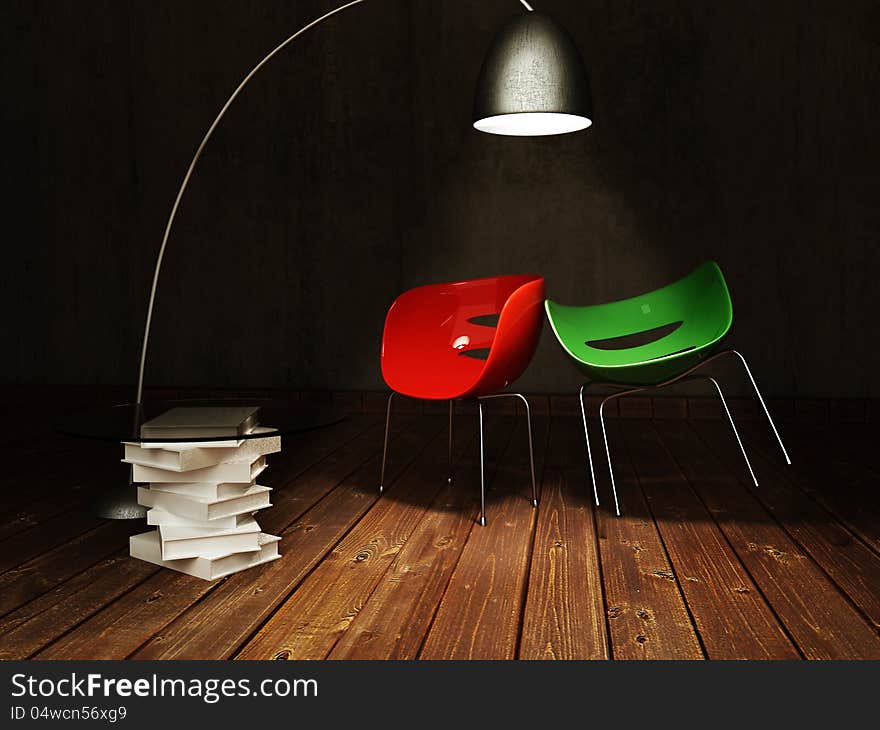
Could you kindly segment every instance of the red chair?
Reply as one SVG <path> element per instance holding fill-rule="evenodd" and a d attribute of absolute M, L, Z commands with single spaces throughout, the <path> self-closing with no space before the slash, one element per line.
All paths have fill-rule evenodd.
<path fill-rule="evenodd" d="M 449 443 L 450 473 L 447 481 L 451 484 L 452 424 L 454 400 L 475 399 L 478 405 L 480 438 L 481 524 L 486 525 L 484 468 L 483 399 L 516 397 L 525 404 L 528 426 L 533 506 L 537 506 L 538 497 L 535 476 L 530 410 L 528 400 L 522 394 L 497 392 L 512 384 L 527 367 L 535 351 L 543 322 L 544 278 L 532 275 L 515 275 L 425 286 L 405 292 L 392 305 L 387 314 L 382 340 L 381 367 L 384 380 L 392 390 L 387 402 L 385 434 L 379 491 L 383 492 L 392 402 L 395 393 L 419 399 L 449 401 Z"/>

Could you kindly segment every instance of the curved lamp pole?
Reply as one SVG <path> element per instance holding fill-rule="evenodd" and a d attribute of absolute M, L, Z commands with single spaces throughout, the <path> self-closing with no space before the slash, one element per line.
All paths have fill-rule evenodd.
<path fill-rule="evenodd" d="M 541 22 L 533 28 L 512 27 L 496 41 L 481 75 L 476 107 L 479 118 L 475 128 L 491 133 L 527 136 L 577 131 L 590 125 L 589 89 L 582 63 L 575 47 L 563 30 L 536 12 L 533 16 Z M 137 391 L 137 413 L 141 411 L 143 396 L 143 380 L 155 299 L 162 264 L 168 241 L 180 204 L 193 172 L 209 140 L 228 110 L 253 77 L 272 59 L 298 37 L 337 14 L 362 3 L 367 0 L 352 0 L 314 20 L 280 43 L 247 74 L 222 107 L 202 139 L 188 167 L 167 220 L 153 275 L 140 358 Z M 550 69 L 556 83 L 539 85 L 527 76 L 537 60 Z M 528 12 L 533 13 L 533 7 L 525 0 L 517 0 Z M 548 126 L 551 116 L 555 122 Z"/>
<path fill-rule="evenodd" d="M 487 133 L 513 136 L 538 136 L 579 131 L 592 125 L 591 96 L 586 71 L 577 48 L 568 33 L 550 18 L 535 11 L 527 0 L 517 0 L 528 12 L 513 19 L 496 37 L 483 63 L 474 97 L 474 128 Z M 179 207 L 195 168 L 208 142 L 228 110 L 251 80 L 267 63 L 301 35 L 332 17 L 367 0 L 351 0 L 313 20 L 275 47 L 245 76 L 221 108 L 201 140 L 183 178 L 166 223 L 153 274 L 140 357 L 133 431 L 139 429 L 143 419 L 143 381 L 156 294 L 164 256 Z M 115 491 L 100 501 L 99 514 L 110 519 L 130 519 L 144 516 L 145 510 L 134 501 L 121 501 Z M 133 468 L 128 483 L 133 484 Z"/>
<path fill-rule="evenodd" d="M 187 169 L 169 215 L 155 265 L 148 305 L 138 373 L 137 396 L 137 405 L 141 407 L 143 398 L 143 380 L 156 292 L 167 243 L 183 196 L 196 166 L 209 140 L 230 107 L 255 75 L 273 58 L 297 38 L 333 16 L 362 3 L 367 0 L 353 0 L 313 20 L 282 42 L 263 58 L 243 79 L 222 107 L 202 139 Z M 531 5 L 524 0 L 518 0 L 528 11 L 533 12 Z"/>
<path fill-rule="evenodd" d="M 259 62 L 243 79 L 220 110 L 201 141 L 190 163 L 177 194 L 167 221 L 155 266 L 149 300 L 144 334 L 142 344 L 137 387 L 137 405 L 142 406 L 143 379 L 156 292 L 162 264 L 170 233 L 173 226 L 180 203 L 196 166 L 209 140 L 228 110 L 253 77 L 275 56 L 299 36 L 333 16 L 367 0 L 353 0 L 329 12 L 311 22 L 283 41 Z"/>

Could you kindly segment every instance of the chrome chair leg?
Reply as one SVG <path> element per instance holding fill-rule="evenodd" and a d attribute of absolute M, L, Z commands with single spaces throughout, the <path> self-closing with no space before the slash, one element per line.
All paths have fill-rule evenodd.
<path fill-rule="evenodd" d="M 525 406 L 527 421 L 527 428 L 530 462 L 530 466 L 532 489 L 532 507 L 538 507 L 538 494 L 536 481 L 534 457 L 533 444 L 532 423 L 531 418 L 530 405 L 527 399 L 522 394 L 516 393 L 512 395 L 521 399 Z"/>
<path fill-rule="evenodd" d="M 721 388 L 719 384 L 715 378 L 711 376 L 703 376 L 707 379 L 715 386 L 728 419 L 754 484 L 757 488 L 759 484 L 741 439 Z"/>
<path fill-rule="evenodd" d="M 484 456 L 483 416 L 483 412 L 482 401 L 478 399 L 479 440 L 480 446 L 480 477 L 481 499 L 481 511 L 480 522 L 481 526 L 486 526 L 485 491 Z"/>
<path fill-rule="evenodd" d="M 600 420 L 610 476 L 615 507 L 616 517 L 621 515 L 619 504 L 613 468 L 611 458 L 604 418 L 604 405 L 619 394 L 613 394 L 604 399 L 600 405 L 599 412 Z"/>
<path fill-rule="evenodd" d="M 746 360 L 742 354 L 735 350 L 730 350 L 730 352 L 739 358 L 754 389 L 760 403 L 770 424 L 776 438 L 783 453 L 785 460 L 788 465 L 792 463 L 778 431 L 752 374 Z"/>
<path fill-rule="evenodd" d="M 450 400 L 449 403 L 448 430 L 448 471 L 447 484 L 451 485 L 453 481 L 453 421 L 454 401 Z"/>
<path fill-rule="evenodd" d="M 536 478 L 533 443 L 533 438 L 531 416 L 530 405 L 525 396 L 520 393 L 499 393 L 480 397 L 479 396 L 478 401 L 500 398 L 519 398 L 523 403 L 526 410 L 528 443 L 529 449 L 532 492 L 532 506 L 537 508 L 539 499 Z"/>
<path fill-rule="evenodd" d="M 579 395 L 579 399 L 585 438 L 587 449 L 587 455 L 590 474 L 594 493 L 594 497 L 596 506 L 600 504 L 594 467 L 592 458 L 590 441 L 588 432 L 584 400 L 584 390 L 587 384 L 580 386 Z"/>
<path fill-rule="evenodd" d="M 694 375 L 689 378 L 685 377 L 714 360 L 730 354 L 735 355 L 739 358 L 758 398 L 788 465 L 792 463 L 770 413 L 744 356 L 736 350 L 724 350 L 699 363 L 688 371 L 676 377 L 648 388 L 656 389 L 677 383 L 702 378 L 710 379 L 717 390 L 729 422 L 736 438 L 755 486 L 758 486 L 758 482 L 744 446 L 726 402 L 722 389 L 716 380 L 710 376 Z M 620 517 L 620 511 L 615 479 L 604 419 L 604 406 L 610 400 L 635 393 L 646 389 L 644 386 L 609 394 L 600 404 L 599 414 L 615 505 L 616 514 Z M 588 435 L 583 395 L 586 384 L 579 391 L 584 429 L 588 452 L 588 457 L 597 505 L 598 497 Z M 626 387 L 611 383 L 602 383 L 602 385 L 617 387 Z"/>
<path fill-rule="evenodd" d="M 392 400 L 395 393 L 391 392 L 388 398 L 386 410 L 386 415 L 384 441 L 379 483 L 379 494 L 381 495 L 384 490 L 384 484 L 389 438 L 392 404 Z"/>

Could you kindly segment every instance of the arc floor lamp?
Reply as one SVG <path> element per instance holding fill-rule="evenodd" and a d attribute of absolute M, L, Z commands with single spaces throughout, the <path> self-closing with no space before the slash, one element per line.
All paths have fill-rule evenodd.
<path fill-rule="evenodd" d="M 492 134 L 515 136 L 542 136 L 580 131 L 592 125 L 591 95 L 586 69 L 571 36 L 549 16 L 535 11 L 526 0 L 517 0 L 527 12 L 513 19 L 496 37 L 485 58 L 476 87 L 474 106 L 474 128 Z M 353 0 L 320 16 L 287 38 L 272 50 L 246 75 L 221 108 L 199 144 L 184 176 L 168 217 L 153 274 L 141 351 L 137 385 L 137 405 L 142 406 L 144 371 L 148 349 L 154 304 L 165 251 L 180 204 L 195 168 L 208 142 L 226 113 L 251 80 L 278 54 L 299 37 L 334 16 L 368 0 Z"/>
<path fill-rule="evenodd" d="M 549 16 L 535 11 L 527 0 L 517 0 L 525 12 L 514 18 L 498 33 L 488 51 L 478 78 L 474 100 L 474 129 L 491 134 L 517 136 L 543 136 L 581 131 L 592 124 L 591 94 L 585 66 L 571 36 Z M 155 300 L 165 252 L 178 210 L 195 168 L 208 142 L 229 109 L 249 83 L 270 61 L 302 35 L 336 15 L 367 1 L 352 0 L 315 19 L 282 41 L 250 70 L 223 105 L 204 135 L 185 173 L 168 217 L 153 273 L 139 363 L 135 417 L 140 419 L 143 411 L 143 381 Z M 106 515 L 142 516 L 142 510 L 131 504 L 122 509 L 104 509 Z"/>

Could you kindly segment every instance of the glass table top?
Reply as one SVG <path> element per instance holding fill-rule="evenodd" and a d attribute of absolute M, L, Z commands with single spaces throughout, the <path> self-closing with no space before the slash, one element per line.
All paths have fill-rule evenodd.
<path fill-rule="evenodd" d="M 87 408 L 67 413 L 56 421 L 56 429 L 66 435 L 89 439 L 114 442 L 153 443 L 236 442 L 242 440 L 297 433 L 332 425 L 344 419 L 346 413 L 336 405 L 276 399 L 251 399 L 232 398 L 226 399 L 152 401 L 139 405 L 132 403 Z M 141 438 L 140 425 L 175 407 L 226 407 L 230 406 L 259 406 L 257 429 L 253 432 L 232 436 L 205 435 L 189 429 L 186 438 Z"/>

